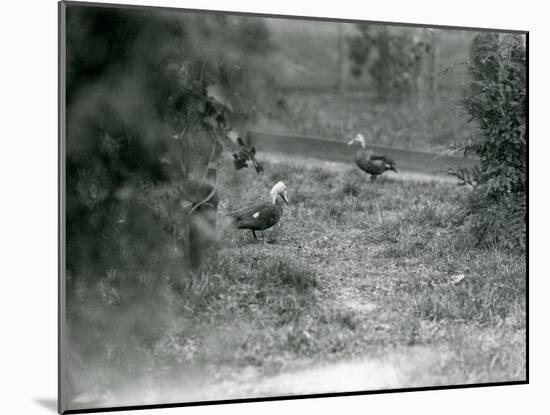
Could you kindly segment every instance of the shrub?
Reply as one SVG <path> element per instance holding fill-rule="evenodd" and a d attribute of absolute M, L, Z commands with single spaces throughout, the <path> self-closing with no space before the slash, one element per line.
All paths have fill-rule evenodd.
<path fill-rule="evenodd" d="M 527 150 L 526 52 L 525 35 L 485 33 L 477 36 L 472 43 L 470 70 L 473 79 L 470 83 L 469 93 L 461 101 L 462 106 L 478 125 L 478 134 L 459 146 L 466 156 L 474 156 L 479 162 L 479 170 L 474 172 L 475 180 L 471 180 L 474 190 L 469 202 L 467 222 L 480 243 L 495 242 L 511 247 L 525 247 Z"/>

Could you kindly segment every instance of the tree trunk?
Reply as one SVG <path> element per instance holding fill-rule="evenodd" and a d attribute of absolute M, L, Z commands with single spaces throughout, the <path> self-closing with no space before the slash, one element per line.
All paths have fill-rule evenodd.
<path fill-rule="evenodd" d="M 348 72 L 346 51 L 347 51 L 346 45 L 345 32 L 345 23 L 336 23 L 338 30 L 338 72 L 338 91 L 345 94 L 347 85 L 347 72 Z"/>
<path fill-rule="evenodd" d="M 428 80 L 429 78 L 429 92 L 432 97 L 436 94 L 438 85 L 437 84 L 437 78 L 436 74 L 438 62 L 439 49 L 439 45 L 438 38 L 436 30 L 431 30 L 430 37 L 430 49 L 431 53 L 429 55 L 429 70 L 430 74 Z"/>
<path fill-rule="evenodd" d="M 189 215 L 189 264 L 191 269 L 195 270 L 205 263 L 207 259 L 211 257 L 215 248 L 216 236 L 216 221 L 218 202 L 218 198 L 215 186 L 216 174 L 216 170 L 210 169 L 207 182 L 199 188 L 199 192 L 203 198 L 200 205 L 195 203 L 192 207 L 192 211 Z"/>
<path fill-rule="evenodd" d="M 216 230 L 216 221 L 218 202 L 216 187 L 217 170 L 210 164 L 217 159 L 221 150 L 220 145 L 212 140 L 208 135 L 197 133 L 198 141 L 187 150 L 190 157 L 189 178 L 185 183 L 186 192 L 192 200 L 192 205 L 187 213 L 188 233 L 187 248 L 186 252 L 189 266 L 193 271 L 205 264 L 208 259 L 212 257 L 216 248 L 217 235 Z"/>

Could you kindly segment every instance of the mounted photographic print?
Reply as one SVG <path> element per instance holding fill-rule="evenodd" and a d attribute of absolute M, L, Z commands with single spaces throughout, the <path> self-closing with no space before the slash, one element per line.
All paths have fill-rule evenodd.
<path fill-rule="evenodd" d="M 282 399 L 471 386 L 527 383 L 527 166 L 528 160 L 527 89 L 528 32 L 389 23 L 61 1 L 59 5 L 60 41 L 60 215 L 59 412 L 163 407 L 202 403 Z"/>

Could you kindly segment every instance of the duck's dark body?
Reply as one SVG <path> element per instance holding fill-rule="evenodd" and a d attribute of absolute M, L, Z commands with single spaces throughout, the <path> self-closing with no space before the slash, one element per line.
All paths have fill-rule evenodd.
<path fill-rule="evenodd" d="M 233 223 L 236 228 L 241 229 L 251 229 L 255 238 L 256 238 L 255 231 L 268 229 L 278 223 L 282 215 L 283 208 L 277 204 L 270 203 L 264 202 L 266 203 L 261 203 L 251 206 L 229 213 L 228 216 L 232 217 L 234 221 Z"/>
<path fill-rule="evenodd" d="M 356 163 L 360 169 L 371 175 L 371 178 L 374 179 L 379 175 L 383 173 L 388 170 L 393 170 L 391 171 L 397 172 L 394 160 L 386 156 L 372 153 L 364 149 L 360 149 L 356 154 L 355 159 Z"/>

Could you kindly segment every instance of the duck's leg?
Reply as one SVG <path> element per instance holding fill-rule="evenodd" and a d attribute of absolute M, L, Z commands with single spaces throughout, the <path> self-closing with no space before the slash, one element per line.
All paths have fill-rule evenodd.
<path fill-rule="evenodd" d="M 375 181 L 377 179 L 377 175 L 371 174 L 370 179 L 372 180 L 370 181 Z"/>
<path fill-rule="evenodd" d="M 252 230 L 253 235 L 255 240 L 257 241 L 258 240 L 257 236 L 255 232 L 255 230 Z"/>

